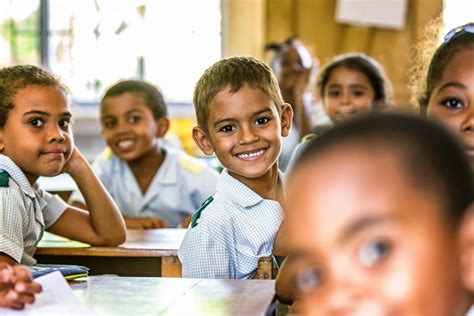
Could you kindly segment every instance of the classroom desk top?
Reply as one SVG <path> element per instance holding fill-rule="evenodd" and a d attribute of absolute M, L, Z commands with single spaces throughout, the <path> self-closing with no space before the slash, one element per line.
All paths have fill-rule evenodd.
<path fill-rule="evenodd" d="M 158 276 L 177 277 L 181 276 L 181 265 L 177 257 L 177 252 L 186 232 L 186 229 L 168 229 L 132 230 L 127 230 L 126 243 L 116 247 L 97 247 L 70 240 L 51 234 L 46 234 L 40 242 L 36 251 L 35 257 L 39 263 L 62 264 L 73 264 L 87 266 L 91 275 L 106 274 L 115 274 L 123 276 Z"/>
<path fill-rule="evenodd" d="M 99 315 L 157 315 L 161 314 L 172 315 L 180 314 L 193 315 L 263 315 L 274 294 L 275 280 L 226 280 L 204 279 L 136 277 L 93 276 L 88 278 L 83 282 L 75 282 L 70 285 L 78 300 L 92 309 Z"/>
<path fill-rule="evenodd" d="M 38 255 L 92 256 L 132 257 L 152 257 L 175 256 L 187 230 L 174 228 L 172 229 L 127 230 L 126 241 L 125 243 L 116 247 L 97 247 L 66 239 L 50 234 L 46 234 L 38 245 L 36 253 Z"/>

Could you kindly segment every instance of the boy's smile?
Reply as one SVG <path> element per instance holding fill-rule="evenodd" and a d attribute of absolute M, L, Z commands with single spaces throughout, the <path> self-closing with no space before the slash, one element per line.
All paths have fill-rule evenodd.
<path fill-rule="evenodd" d="M 434 316 L 461 315 L 469 304 L 460 279 L 459 259 L 455 229 L 446 222 L 440 199 L 434 193 L 417 187 L 406 174 L 406 170 L 395 153 L 388 146 L 367 152 L 367 148 L 339 147 L 321 155 L 311 162 L 299 167 L 288 184 L 285 225 L 289 228 L 292 248 L 297 259 L 299 269 L 297 283 L 300 310 L 303 314 L 318 315 L 387 315 Z"/>
<path fill-rule="evenodd" d="M 223 166 L 227 168 L 232 175 L 244 183 L 250 178 L 254 179 L 266 176 L 269 171 L 277 172 L 277 160 L 281 150 L 281 136 L 286 136 L 289 129 L 287 124 L 291 124 L 291 110 L 288 105 L 283 105 L 281 117 L 274 102 L 261 90 L 245 85 L 235 93 L 230 92 L 228 88 L 218 93 L 212 100 L 209 106 L 208 127 L 206 142 L 209 146 L 201 149 L 207 154 L 214 152 Z M 289 118 L 290 123 L 286 122 Z"/>
<path fill-rule="evenodd" d="M 19 91 L 14 98 L 14 108 L 10 111 L 5 125 L 1 133 L 1 142 L 4 147 L 3 153 L 9 157 L 22 169 L 30 183 L 33 184 L 39 176 L 55 176 L 61 171 L 68 159 L 72 150 L 73 142 L 69 126 L 71 118 L 65 94 L 58 86 L 42 86 L 30 85 Z"/>
<path fill-rule="evenodd" d="M 154 119 L 153 114 L 146 104 L 144 98 L 135 93 L 127 92 L 120 95 L 106 98 L 102 101 L 101 112 L 101 122 L 103 135 L 108 145 L 114 153 L 121 159 L 127 161 L 133 161 L 141 158 L 150 153 L 156 154 L 158 149 L 156 145 L 159 128 L 159 121 Z"/>

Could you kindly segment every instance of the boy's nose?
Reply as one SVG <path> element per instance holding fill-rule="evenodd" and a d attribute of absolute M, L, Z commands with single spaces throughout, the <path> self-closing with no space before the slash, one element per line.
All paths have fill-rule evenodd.
<path fill-rule="evenodd" d="M 239 144 L 247 144 L 252 143 L 258 140 L 259 138 L 252 127 L 243 127 L 241 130 L 239 142 Z"/>
<path fill-rule="evenodd" d="M 349 93 L 343 92 L 341 95 L 341 104 L 343 105 L 347 105 L 351 103 L 351 98 Z"/>

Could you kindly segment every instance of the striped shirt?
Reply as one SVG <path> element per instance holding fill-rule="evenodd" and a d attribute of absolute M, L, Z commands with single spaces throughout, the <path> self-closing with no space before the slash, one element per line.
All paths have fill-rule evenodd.
<path fill-rule="evenodd" d="M 243 279 L 252 277 L 257 270 L 259 257 L 271 256 L 274 239 L 283 218 L 283 213 L 280 204 L 276 201 L 264 199 L 224 170 L 220 176 L 217 186 L 217 191 L 212 202 L 203 211 L 194 228 L 189 228 L 178 252 L 178 256 L 182 264 L 182 271 L 183 277 L 200 278 L 236 278 Z"/>
<path fill-rule="evenodd" d="M 30 265 L 36 263 L 33 257 L 37 244 L 41 238 L 45 229 L 52 225 L 62 214 L 68 206 L 68 205 L 59 198 L 48 193 L 39 188 L 37 184 L 31 186 L 22 170 L 8 157 L 0 154 L 0 169 L 9 174 L 8 186 L 4 186 L 0 187 L 0 253 L 6 254 L 19 263 Z"/>

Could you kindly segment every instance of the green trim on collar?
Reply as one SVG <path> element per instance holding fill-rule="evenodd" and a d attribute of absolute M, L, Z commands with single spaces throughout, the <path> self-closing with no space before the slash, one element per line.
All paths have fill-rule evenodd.
<path fill-rule="evenodd" d="M 6 170 L 0 169 L 0 187 L 9 187 L 9 182 L 10 176 Z"/>
<path fill-rule="evenodd" d="M 200 217 L 203 210 L 214 200 L 213 196 L 211 196 L 203 202 L 199 208 L 193 213 L 192 218 L 191 224 L 191 228 L 193 228 L 198 225 L 197 221 Z"/>

